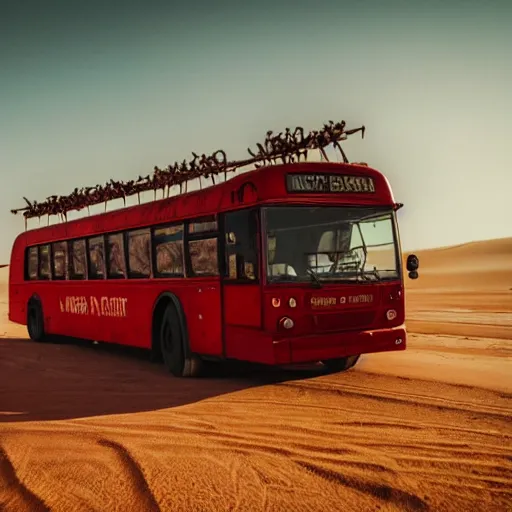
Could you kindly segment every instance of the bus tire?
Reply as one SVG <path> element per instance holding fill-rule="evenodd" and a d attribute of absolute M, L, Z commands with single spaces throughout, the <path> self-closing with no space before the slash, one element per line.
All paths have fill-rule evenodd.
<path fill-rule="evenodd" d="M 354 355 L 341 358 L 332 359 L 321 361 L 326 366 L 329 373 L 337 373 L 344 372 L 350 369 L 355 366 L 361 355 Z"/>
<path fill-rule="evenodd" d="M 177 377 L 195 377 L 199 376 L 201 369 L 201 360 L 196 356 L 192 354 L 186 354 L 187 350 L 185 344 L 187 342 L 178 313 L 174 305 L 170 302 L 166 307 L 161 320 L 159 332 L 160 345 L 161 351 L 165 365 L 171 374 Z"/>
<path fill-rule="evenodd" d="M 28 303 L 27 312 L 27 328 L 30 339 L 37 342 L 42 342 L 46 340 L 46 337 L 44 329 L 44 319 L 42 307 L 40 300 L 37 298 L 31 298 Z"/>

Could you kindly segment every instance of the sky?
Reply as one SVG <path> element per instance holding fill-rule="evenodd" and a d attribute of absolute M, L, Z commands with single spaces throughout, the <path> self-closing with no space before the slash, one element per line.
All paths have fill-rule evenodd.
<path fill-rule="evenodd" d="M 348 128 L 366 125 L 365 139 L 353 135 L 343 146 L 351 161 L 364 161 L 387 175 L 397 200 L 406 206 L 398 212 L 403 250 L 459 244 L 468 241 L 512 236 L 512 168 L 508 150 L 512 143 L 512 66 L 509 59 L 512 46 L 512 1 L 376 1 L 314 0 L 240 2 L 226 1 L 75 1 L 3 0 L 0 29 L 0 263 L 8 261 L 13 240 L 24 227 L 23 217 L 11 215 L 10 210 L 24 205 L 22 197 L 40 201 L 53 194 L 67 194 L 77 187 L 146 175 L 155 167 L 191 158 L 191 151 L 208 154 L 222 147 L 233 160 L 247 155 L 246 148 L 263 141 L 266 130 L 282 131 L 286 126 L 319 129 L 326 120 L 346 120 Z"/>

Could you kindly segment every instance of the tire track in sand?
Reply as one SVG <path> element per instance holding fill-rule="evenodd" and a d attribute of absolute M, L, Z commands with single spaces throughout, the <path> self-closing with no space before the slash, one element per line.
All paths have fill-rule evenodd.
<path fill-rule="evenodd" d="M 50 512 L 50 509 L 41 498 L 31 491 L 20 480 L 12 463 L 5 450 L 0 445 L 0 511 L 6 511 L 21 512 L 25 510 L 28 512 Z"/>
<path fill-rule="evenodd" d="M 312 392 L 319 396 L 323 394 L 329 396 L 340 396 L 360 398 L 393 404 L 408 405 L 419 405 L 427 409 L 452 411 L 470 414 L 475 417 L 503 419 L 510 417 L 510 409 L 506 407 L 487 404 L 469 404 L 465 401 L 448 398 L 415 393 L 408 390 L 407 393 L 388 389 L 384 390 L 367 386 L 360 386 L 345 384 L 333 383 L 329 381 L 321 382 L 310 382 L 284 382 L 276 385 L 280 387 L 294 389 L 297 393 Z"/>
<path fill-rule="evenodd" d="M 319 466 L 310 462 L 300 461 L 294 461 L 300 466 L 319 477 L 330 482 L 335 482 L 347 487 L 396 506 L 401 510 L 409 512 L 418 512 L 431 510 L 427 502 L 415 495 L 386 484 L 379 484 L 352 477 L 348 477 L 336 471 Z"/>
<path fill-rule="evenodd" d="M 137 505 L 139 509 L 149 512 L 160 512 L 160 508 L 145 478 L 140 466 L 127 449 L 122 445 L 113 441 L 105 439 L 101 439 L 97 441 L 99 445 L 112 450 L 120 461 L 126 472 L 129 483 L 134 493 L 138 497 Z"/>

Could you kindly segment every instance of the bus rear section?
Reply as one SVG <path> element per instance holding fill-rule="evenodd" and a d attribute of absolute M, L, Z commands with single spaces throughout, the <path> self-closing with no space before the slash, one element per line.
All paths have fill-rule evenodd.
<path fill-rule="evenodd" d="M 237 290 L 226 284 L 224 305 L 227 356 L 271 364 L 283 364 L 322 361 L 334 369 L 345 369 L 356 361 L 359 354 L 385 351 L 404 350 L 406 346 L 404 299 L 400 249 L 394 206 L 282 205 L 261 207 L 261 263 L 263 270 L 261 296 L 255 286 L 240 283 Z"/>

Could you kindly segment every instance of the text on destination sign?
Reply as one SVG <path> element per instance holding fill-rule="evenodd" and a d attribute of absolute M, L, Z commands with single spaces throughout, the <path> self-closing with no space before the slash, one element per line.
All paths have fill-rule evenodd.
<path fill-rule="evenodd" d="M 375 193 L 375 187 L 373 179 L 367 176 L 356 176 L 332 174 L 304 174 L 288 174 L 286 177 L 287 192 L 326 193 Z"/>

